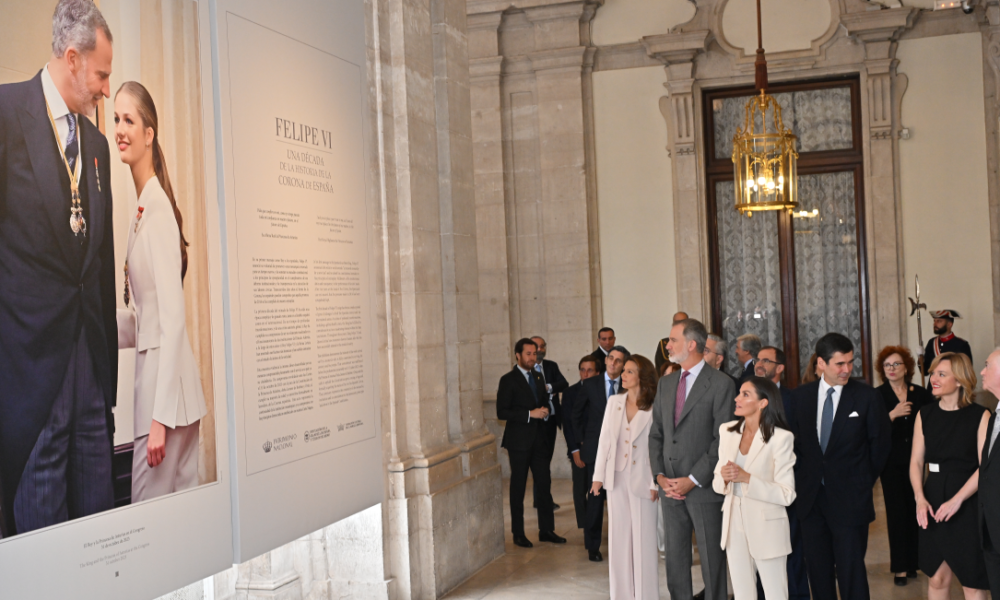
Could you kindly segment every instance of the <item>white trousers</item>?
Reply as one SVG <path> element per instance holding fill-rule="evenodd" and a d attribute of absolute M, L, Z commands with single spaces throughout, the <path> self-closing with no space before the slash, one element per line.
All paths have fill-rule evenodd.
<path fill-rule="evenodd" d="M 190 425 L 166 429 L 165 448 L 165 457 L 157 467 L 149 467 L 147 460 L 147 449 L 148 435 L 137 438 L 134 442 L 134 450 L 132 476 L 132 504 L 197 486 L 198 482 L 198 449 L 200 420 Z"/>
<path fill-rule="evenodd" d="M 734 593 L 734 600 L 757 600 L 756 580 L 759 574 L 766 600 L 788 600 L 787 555 L 769 559 L 755 560 L 750 553 L 743 521 L 740 497 L 734 497 L 730 513 L 729 536 L 726 555 Z"/>
<path fill-rule="evenodd" d="M 610 600 L 659 600 L 658 558 L 656 528 L 658 503 L 651 500 L 649 494 L 640 499 L 627 490 L 628 470 L 616 474 L 618 482 L 607 494 L 609 521 L 608 538 L 609 552 Z"/>

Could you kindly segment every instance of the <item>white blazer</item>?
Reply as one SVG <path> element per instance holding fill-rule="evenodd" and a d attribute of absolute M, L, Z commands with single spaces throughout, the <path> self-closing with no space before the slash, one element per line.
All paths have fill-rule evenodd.
<path fill-rule="evenodd" d="M 137 354 L 134 416 L 135 438 L 148 435 L 153 419 L 170 428 L 194 424 L 208 413 L 198 369 L 186 330 L 185 302 L 181 278 L 180 232 L 169 200 L 155 176 L 147 182 L 138 201 L 143 210 L 141 218 L 132 217 L 128 242 L 128 274 L 135 328 L 134 340 Z M 127 313 L 119 316 L 120 328 L 130 320 Z M 119 333 L 120 340 L 132 337 Z"/>
<path fill-rule="evenodd" d="M 611 491 L 615 484 L 615 469 L 619 437 L 623 421 L 626 417 L 627 392 L 609 397 L 601 428 L 595 464 L 593 480 L 602 482 L 604 488 Z M 636 497 L 650 499 L 649 490 L 657 490 L 650 466 L 648 442 L 649 427 L 652 420 L 652 410 L 639 410 L 629 425 L 633 437 L 631 441 L 632 451 L 630 462 L 635 461 L 622 473 L 629 473 L 628 489 Z"/>
<path fill-rule="evenodd" d="M 763 560 L 787 555 L 791 553 L 790 531 L 786 507 L 792 504 L 796 496 L 793 469 L 796 459 L 793 449 L 794 435 L 787 430 L 776 427 L 771 438 L 766 444 L 759 429 L 754 437 L 743 468 L 751 475 L 749 484 L 742 484 L 741 513 L 751 556 L 756 560 Z M 716 492 L 724 495 L 721 546 L 725 550 L 727 546 L 734 492 L 733 483 L 725 484 L 721 474 L 722 467 L 730 461 L 735 463 L 743 431 L 728 431 L 738 421 L 731 421 L 720 426 L 719 458 L 713 480 L 713 487 Z"/>

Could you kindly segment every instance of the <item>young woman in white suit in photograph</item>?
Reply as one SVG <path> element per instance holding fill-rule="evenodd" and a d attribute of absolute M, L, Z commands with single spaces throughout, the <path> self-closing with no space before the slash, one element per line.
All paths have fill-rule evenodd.
<path fill-rule="evenodd" d="M 182 217 L 175 201 L 158 136 L 158 120 L 155 106 L 147 90 L 139 83 L 126 81 L 115 96 L 116 142 L 123 162 L 130 166 L 138 197 L 138 207 L 130 225 L 127 251 L 125 300 L 134 310 L 136 361 L 135 369 L 134 448 L 132 483 L 132 503 L 138 502 L 196 486 L 198 482 L 198 452 L 200 421 L 207 411 L 198 369 L 186 330 L 185 302 L 182 285 L 187 266 L 186 242 L 182 230 Z"/>
<path fill-rule="evenodd" d="M 754 377 L 742 384 L 735 401 L 737 420 L 720 426 L 719 459 L 714 472 L 713 487 L 717 493 L 724 495 L 721 546 L 727 553 L 727 561 L 736 600 L 753 600 L 757 597 L 755 580 L 759 574 L 767 600 L 788 600 L 786 558 L 792 552 L 787 508 L 795 499 L 793 435 L 788 429 L 780 392 L 775 384 L 761 377 Z"/>
<path fill-rule="evenodd" d="M 658 382 L 654 365 L 644 357 L 633 354 L 626 363 L 622 375 L 622 387 L 626 392 L 609 397 L 598 444 L 592 491 L 596 496 L 603 486 L 608 491 L 610 596 L 612 600 L 659 600 L 657 532 L 657 507 L 658 493 L 649 462 L 648 436 L 652 415 L 652 408 Z"/>

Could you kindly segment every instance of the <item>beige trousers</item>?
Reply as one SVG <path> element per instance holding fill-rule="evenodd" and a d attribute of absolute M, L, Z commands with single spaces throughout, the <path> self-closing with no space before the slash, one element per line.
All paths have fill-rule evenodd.
<path fill-rule="evenodd" d="M 658 502 L 652 502 L 648 493 L 642 498 L 635 497 L 628 489 L 628 470 L 617 473 L 615 487 L 607 493 L 609 524 L 608 532 L 610 588 L 610 600 L 659 600 L 658 559 L 656 529 Z"/>
<path fill-rule="evenodd" d="M 135 439 L 134 450 L 132 476 L 132 504 L 197 486 L 198 482 L 198 449 L 200 420 L 190 425 L 166 429 L 165 456 L 162 462 L 156 467 L 149 467 L 147 460 L 147 447 L 148 435 Z"/>
<path fill-rule="evenodd" d="M 758 561 L 751 556 L 744 527 L 741 506 L 741 498 L 734 496 L 730 514 L 729 537 L 726 552 L 728 565 L 734 593 L 734 600 L 753 600 L 757 598 L 756 581 L 759 574 L 766 600 L 788 600 L 787 555 Z"/>

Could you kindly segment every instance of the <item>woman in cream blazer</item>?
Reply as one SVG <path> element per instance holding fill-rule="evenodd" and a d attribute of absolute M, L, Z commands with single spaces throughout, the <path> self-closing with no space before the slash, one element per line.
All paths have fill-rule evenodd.
<path fill-rule="evenodd" d="M 120 329 L 134 328 L 136 354 L 132 503 L 196 486 L 198 482 L 198 448 L 200 421 L 207 411 L 198 369 L 186 330 L 185 302 L 182 285 L 186 267 L 186 245 L 181 228 L 182 220 L 174 199 L 157 135 L 158 123 L 155 107 L 147 91 L 138 83 L 126 82 L 115 96 L 116 141 L 123 161 L 130 166 L 138 197 L 137 214 L 132 218 L 127 247 L 125 300 L 133 308 L 120 319 Z"/>
<path fill-rule="evenodd" d="M 714 491 L 724 495 L 721 547 L 725 549 L 736 600 L 754 600 L 756 596 L 756 574 L 759 574 L 767 600 L 788 600 L 788 585 L 786 571 L 786 556 L 792 553 L 787 508 L 795 499 L 793 435 L 787 428 L 780 391 L 775 384 L 761 377 L 754 377 L 742 384 L 735 401 L 737 420 L 720 426 L 719 458 L 713 481 Z"/>
<path fill-rule="evenodd" d="M 596 496 L 603 486 L 608 490 L 610 586 L 611 600 L 658 600 L 657 500 L 658 494 L 651 470 L 648 451 L 648 436 L 657 384 L 656 369 L 650 360 L 633 354 L 626 363 L 622 375 L 622 386 L 627 392 L 609 397 L 601 429 L 595 464 L 592 491 Z"/>

